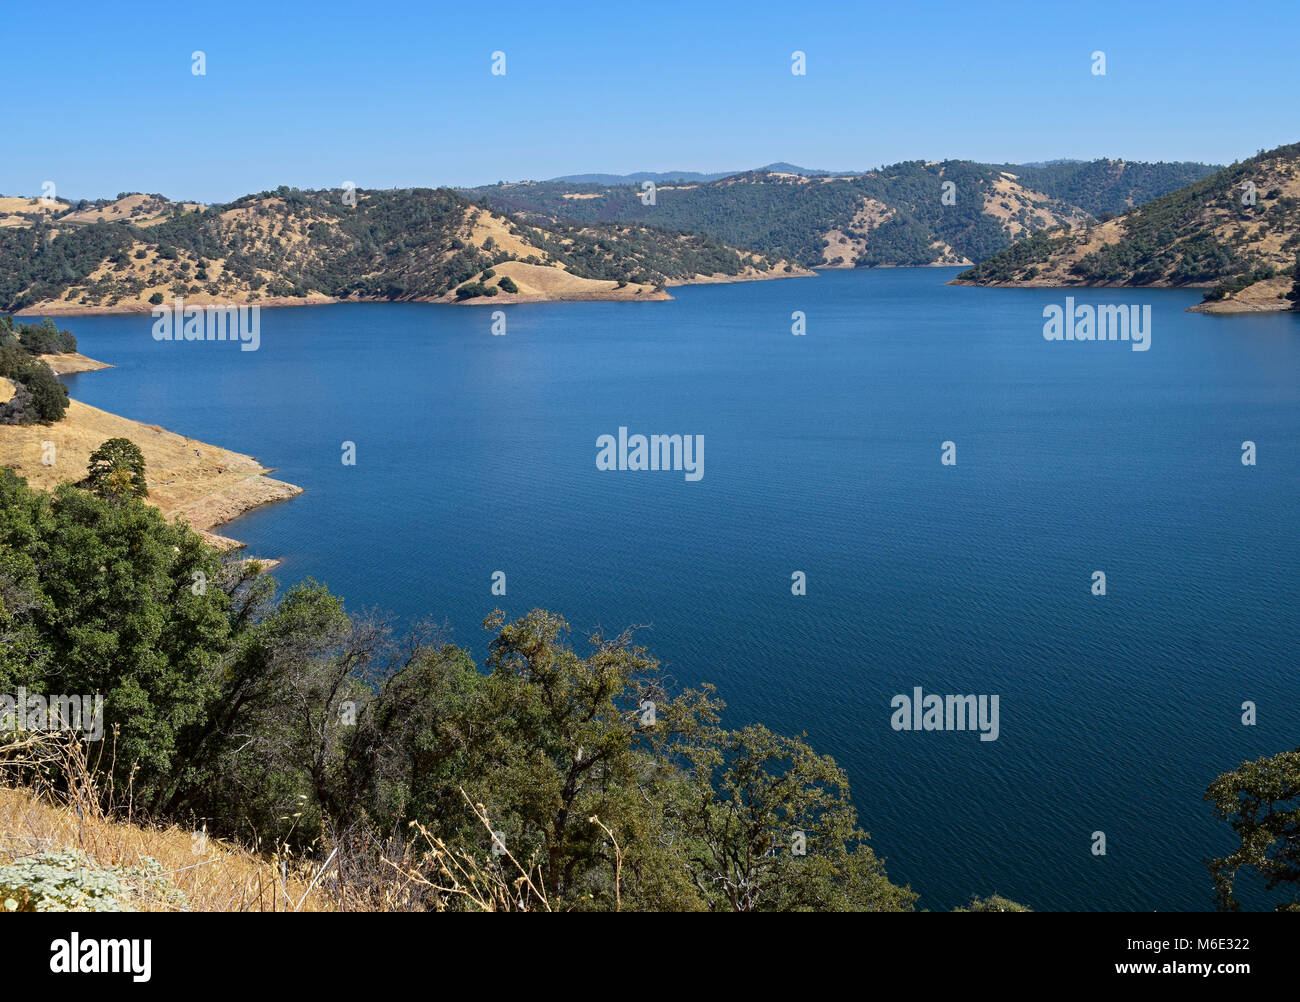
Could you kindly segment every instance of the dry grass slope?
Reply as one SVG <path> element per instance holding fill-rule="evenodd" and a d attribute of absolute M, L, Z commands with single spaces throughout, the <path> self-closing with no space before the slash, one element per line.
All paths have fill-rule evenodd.
<path fill-rule="evenodd" d="M 110 438 L 125 437 L 139 445 L 145 457 L 151 503 L 168 518 L 181 517 L 214 544 L 226 547 L 241 544 L 208 531 L 255 507 L 301 494 L 301 488 L 269 478 L 269 471 L 251 457 L 109 413 L 73 400 L 64 419 L 51 425 L 0 426 L 0 466 L 11 467 L 34 487 L 51 492 L 59 483 L 79 480 L 84 476 L 91 453 Z M 12 392 L 12 384 L 0 386 L 0 400 L 7 400 Z M 42 462 L 49 454 L 48 442 L 54 446 L 53 466 Z"/>

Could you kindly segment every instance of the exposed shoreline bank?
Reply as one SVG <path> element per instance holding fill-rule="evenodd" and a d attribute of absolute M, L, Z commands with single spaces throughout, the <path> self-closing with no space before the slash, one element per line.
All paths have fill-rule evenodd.
<path fill-rule="evenodd" d="M 149 494 L 146 500 L 167 519 L 182 518 L 209 543 L 223 549 L 244 548 L 244 543 L 212 531 L 236 518 L 263 505 L 300 495 L 303 488 L 269 477 L 273 470 L 261 465 L 255 458 L 92 407 L 73 399 L 63 420 L 50 424 L 0 426 L 0 464 L 13 469 L 34 488 L 50 492 L 63 482 L 78 482 L 85 474 L 91 453 L 111 437 L 126 437 L 139 446 L 145 457 Z M 53 356 L 66 364 L 54 370 L 61 373 L 98 371 L 112 367 L 82 355 Z M 7 398 L 11 385 L 0 386 L 0 397 Z"/>
<path fill-rule="evenodd" d="M 1290 289 L 1292 281 L 1290 275 L 1258 282 L 1222 299 L 1201 301 L 1187 308 L 1185 312 L 1213 315 L 1236 315 L 1293 312 L 1295 308 L 1290 300 L 1285 298 L 1286 291 Z M 947 285 L 975 288 L 1002 289 L 1053 289 L 1072 290 L 1099 289 L 1133 291 L 1156 289 L 1164 291 L 1213 289 L 1214 283 L 1192 283 L 1177 285 L 1155 283 L 1141 286 L 1118 283 L 1090 284 L 1063 283 L 1050 280 L 1035 280 L 1004 282 L 982 282 L 953 279 Z"/>
<path fill-rule="evenodd" d="M 507 305 L 518 303 L 619 302 L 671 301 L 673 297 L 665 291 L 655 291 L 649 286 L 628 285 L 620 288 L 612 281 L 579 278 L 559 269 L 544 269 L 559 272 L 556 278 L 573 280 L 589 287 L 555 292 L 525 291 L 459 300 L 451 293 L 435 297 L 423 296 L 397 300 L 375 297 L 351 297 L 343 298 L 316 293 L 303 297 L 272 297 L 256 300 L 244 300 L 200 294 L 182 297 L 187 307 L 225 306 L 237 301 L 240 305 L 270 308 L 372 303 L 425 303 L 460 306 Z M 134 302 L 103 306 L 90 306 L 52 301 L 13 311 L 15 317 L 66 317 L 112 315 L 150 315 L 156 307 L 147 303 Z M 687 279 L 670 280 L 664 284 L 666 288 L 691 285 L 743 283 L 784 279 L 816 277 L 817 271 L 798 267 L 788 273 L 779 267 L 770 272 L 747 271 L 738 275 L 697 275 Z M 510 273 L 508 266 L 519 262 L 506 262 L 495 267 L 498 272 Z M 62 372 L 95 371 L 91 369 L 67 369 Z M 94 363 L 98 368 L 112 368 L 104 363 Z"/>

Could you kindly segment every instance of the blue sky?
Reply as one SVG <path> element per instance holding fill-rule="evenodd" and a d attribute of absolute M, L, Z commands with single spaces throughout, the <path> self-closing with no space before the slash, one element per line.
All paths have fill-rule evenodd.
<path fill-rule="evenodd" d="M 7 150 L 0 160 L 0 194 L 37 194 L 52 179 L 61 198 L 110 197 L 123 190 L 157 191 L 174 198 L 220 201 L 287 183 L 298 187 L 467 185 L 588 172 L 742 169 L 780 160 L 827 169 L 865 168 L 906 159 L 963 158 L 996 162 L 1100 157 L 1228 162 L 1300 138 L 1300 4 L 1244 8 L 1204 3 L 865 3 L 347 4 L 315 3 L 301 8 L 236 2 L 218 4 L 50 4 L 26 8 L 0 59 Z M 807 76 L 789 72 L 795 49 L 807 53 Z M 491 53 L 506 52 L 506 76 L 490 74 Z M 1106 77 L 1090 73 L 1094 50 L 1106 52 Z M 206 76 L 191 74 L 193 51 L 206 53 Z"/>

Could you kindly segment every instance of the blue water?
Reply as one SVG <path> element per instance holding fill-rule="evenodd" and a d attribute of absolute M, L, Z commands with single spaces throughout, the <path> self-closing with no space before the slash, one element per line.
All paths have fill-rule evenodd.
<path fill-rule="evenodd" d="M 1043 341 L 1042 309 L 1063 291 L 948 288 L 949 269 L 825 273 L 814 279 L 675 289 L 673 303 L 532 305 L 506 308 L 508 335 L 491 336 L 491 308 L 408 304 L 264 310 L 259 352 L 224 344 L 154 343 L 147 316 L 71 319 L 84 352 L 117 368 L 69 379 L 77 399 L 257 457 L 307 493 L 242 517 L 225 529 L 259 555 L 283 557 L 282 581 L 315 576 L 359 606 L 447 621 L 457 641 L 484 655 L 483 615 L 499 604 L 513 615 L 539 605 L 565 614 L 580 642 L 592 628 L 650 624 L 642 638 L 680 684 L 717 683 L 733 726 L 757 720 L 807 738 L 846 767 L 863 822 L 894 880 L 909 882 L 933 910 L 996 891 L 1040 909 L 1209 909 L 1213 897 L 1202 859 L 1229 849 L 1232 835 L 1201 800 L 1206 783 L 1244 760 L 1300 746 L 1300 574 L 1300 315 L 1221 318 L 1184 313 L 1196 291 L 1075 290 L 1078 302 L 1153 304 L 1153 347 Z M 974 733 L 894 732 L 889 699 L 920 685 L 928 692 L 1000 695 L 1000 739 L 981 743 Z M 624 425 L 632 432 L 704 435 L 704 480 L 689 484 L 679 472 L 598 472 L 595 439 Z M 1241 725 L 1242 701 L 1258 703 L 1258 726 Z M 490 595 L 494 570 L 507 572 L 508 596 Z M 1092 571 L 1107 572 L 1108 595 L 1090 594 Z M 807 313 L 807 336 L 790 335 L 792 311 Z M 1257 443 L 1258 466 L 1240 463 L 1242 441 Z M 808 595 L 791 595 L 792 571 L 807 573 Z M 940 465 L 943 441 L 957 443 L 957 466 Z M 357 466 L 341 464 L 342 442 L 356 443 Z M 1107 855 L 1091 854 L 1093 831 L 1106 832 Z"/>

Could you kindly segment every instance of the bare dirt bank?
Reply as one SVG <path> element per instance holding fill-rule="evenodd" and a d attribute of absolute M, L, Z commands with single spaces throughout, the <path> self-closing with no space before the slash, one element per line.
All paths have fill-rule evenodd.
<path fill-rule="evenodd" d="M 79 481 L 85 475 L 90 454 L 109 438 L 125 437 L 137 444 L 144 453 L 149 494 L 147 501 L 169 518 L 180 517 L 210 542 L 224 548 L 244 545 L 210 531 L 256 507 L 301 494 L 302 488 L 269 477 L 270 470 L 250 457 L 95 408 L 73 399 L 63 420 L 50 425 L 0 426 L 0 466 L 11 467 L 33 487 L 51 492 L 59 483 Z M 0 379 L 0 400 L 8 399 L 13 390 L 10 381 Z"/>

